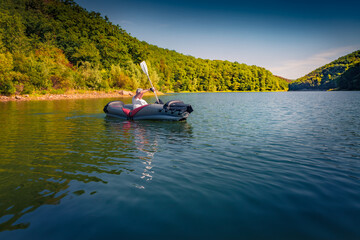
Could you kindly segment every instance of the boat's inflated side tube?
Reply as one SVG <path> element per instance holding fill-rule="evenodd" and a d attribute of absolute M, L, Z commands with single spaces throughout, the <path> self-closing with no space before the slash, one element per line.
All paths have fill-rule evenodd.
<path fill-rule="evenodd" d="M 104 108 L 103 111 L 106 113 L 110 112 L 108 111 L 108 107 L 111 103 L 115 103 L 116 102 L 116 105 L 120 105 L 118 106 L 122 108 L 124 107 L 124 103 L 122 101 L 112 101 L 108 103 L 107 103 Z"/>
<path fill-rule="evenodd" d="M 184 112 L 188 112 L 190 114 L 192 112 L 193 112 L 192 106 L 189 104 L 185 104 L 181 101 L 177 100 L 172 100 L 164 104 L 163 108 L 167 111 L 175 112 L 177 111 L 182 113 Z"/>
<path fill-rule="evenodd" d="M 108 115 L 115 115 L 126 118 L 129 116 L 132 109 L 126 108 L 126 107 L 122 101 L 111 101 L 104 107 L 103 111 Z"/>

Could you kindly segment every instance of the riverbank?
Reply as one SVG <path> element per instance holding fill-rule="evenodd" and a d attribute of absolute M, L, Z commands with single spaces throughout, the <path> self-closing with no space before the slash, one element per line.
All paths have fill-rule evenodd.
<path fill-rule="evenodd" d="M 49 100 L 73 99 L 78 99 L 101 98 L 126 98 L 134 96 L 135 92 L 128 91 L 124 90 L 104 91 L 80 91 L 73 90 L 60 94 L 49 94 L 51 93 L 43 94 L 20 95 L 8 96 L 0 96 L 0 102 L 14 101 L 18 101 Z M 149 96 L 154 95 L 153 93 L 146 93 L 145 96 Z M 158 95 L 164 95 L 160 92 L 157 92 Z"/>
<path fill-rule="evenodd" d="M 0 95 L 0 102 L 14 101 L 18 101 L 49 100 L 74 99 L 100 98 L 126 98 L 134 96 L 135 92 L 124 90 L 101 91 L 79 90 L 71 90 L 66 92 L 58 94 L 50 93 L 43 94 L 39 93 L 28 95 L 20 95 L 6 96 Z M 257 91 L 215 91 L 214 93 L 224 93 L 245 92 L 259 92 Z M 183 91 L 179 93 L 210 93 L 207 91 L 201 91 L 195 92 Z M 288 90 L 278 90 L 276 91 L 263 91 L 266 92 L 285 92 Z M 152 93 L 145 93 L 144 96 L 150 96 L 155 95 Z M 160 96 L 165 94 L 161 92 L 156 93 Z M 166 92 L 169 93 L 175 93 L 173 92 Z"/>

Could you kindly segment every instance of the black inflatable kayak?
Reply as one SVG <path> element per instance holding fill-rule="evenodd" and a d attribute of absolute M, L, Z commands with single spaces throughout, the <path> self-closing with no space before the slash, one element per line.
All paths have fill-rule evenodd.
<path fill-rule="evenodd" d="M 133 110 L 133 104 L 125 104 L 121 101 L 113 101 L 108 103 L 104 108 L 104 112 L 109 116 L 116 117 L 124 119 L 133 120 L 170 120 L 179 121 L 186 120 L 190 113 L 193 112 L 192 106 L 188 104 L 185 104 L 181 101 L 176 100 L 172 100 L 164 104 L 150 104 L 139 107 Z"/>

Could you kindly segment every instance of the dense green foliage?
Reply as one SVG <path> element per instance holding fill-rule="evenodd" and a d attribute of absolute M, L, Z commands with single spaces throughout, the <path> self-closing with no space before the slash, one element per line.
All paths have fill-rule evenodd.
<path fill-rule="evenodd" d="M 350 68 L 343 74 L 337 78 L 337 82 L 338 86 L 340 89 L 353 90 L 360 90 L 360 62 Z"/>
<path fill-rule="evenodd" d="M 147 87 L 148 83 L 147 79 L 141 71 L 139 64 L 142 60 L 146 60 L 150 71 L 150 76 L 157 88 L 163 91 L 261 91 L 286 90 L 288 85 L 283 79 L 274 76 L 266 69 L 259 67 L 225 61 L 214 61 L 199 59 L 142 42 L 131 36 L 119 26 L 111 23 L 107 17 L 103 18 L 99 13 L 87 11 L 71 0 L 1 0 L 0 5 L 0 94 L 21 94 L 30 93 L 35 90 L 47 92 L 59 89 L 98 89 L 119 88 L 132 90 L 140 86 Z"/>
<path fill-rule="evenodd" d="M 356 76 L 356 72 L 357 66 L 355 69 L 351 70 L 353 66 L 357 65 L 360 61 L 360 50 L 359 50 L 352 53 L 342 57 L 334 61 L 319 68 L 289 84 L 289 90 L 302 90 L 306 89 L 317 90 L 327 90 L 336 88 L 341 89 L 347 89 L 351 90 L 360 89 L 359 80 L 352 78 Z M 342 75 L 348 72 L 349 71 L 351 72 L 346 75 L 346 77 L 342 77 Z"/>

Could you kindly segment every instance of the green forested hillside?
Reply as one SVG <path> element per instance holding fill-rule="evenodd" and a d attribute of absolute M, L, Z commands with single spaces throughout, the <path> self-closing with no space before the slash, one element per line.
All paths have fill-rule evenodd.
<path fill-rule="evenodd" d="M 140 41 L 130 35 L 119 26 L 111 23 L 107 17 L 103 18 L 99 13 L 87 11 L 71 0 L 1 0 L 0 5 L 0 94 L 26 94 L 34 91 L 53 92 L 69 89 L 93 89 L 100 90 L 112 88 L 134 89 L 140 86 L 145 88 L 148 83 L 139 66 L 141 60 L 146 60 L 149 67 L 151 77 L 158 89 L 165 91 L 241 91 L 245 90 L 256 91 L 286 90 L 288 85 L 283 79 L 276 77 L 269 71 L 260 67 L 224 61 L 210 61 L 187 56 Z"/>
<path fill-rule="evenodd" d="M 352 90 L 360 88 L 360 86 L 354 87 L 350 87 L 353 83 L 346 83 L 351 79 L 348 77 L 341 78 L 343 74 L 347 73 L 354 66 L 360 62 L 360 50 L 359 50 L 352 53 L 342 57 L 334 61 L 319 68 L 289 84 L 289 90 L 302 90 L 306 89 L 313 90 L 325 90 L 337 88 L 340 89 L 347 89 Z M 352 72 L 346 75 L 348 76 L 352 76 Z M 360 82 L 358 80 L 357 84 Z M 353 82 L 356 84 L 356 81 Z"/>
<path fill-rule="evenodd" d="M 360 62 L 351 67 L 343 74 L 336 79 L 337 81 L 338 86 L 340 89 L 353 90 L 360 90 Z"/>

